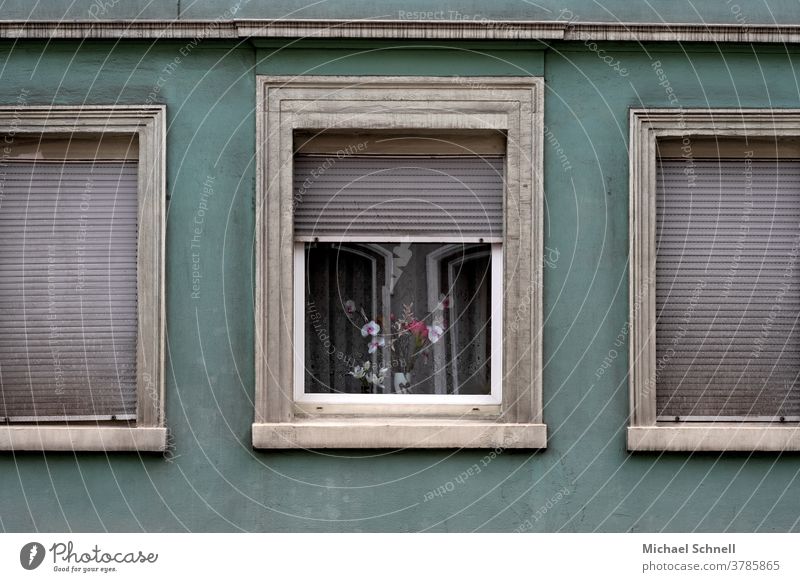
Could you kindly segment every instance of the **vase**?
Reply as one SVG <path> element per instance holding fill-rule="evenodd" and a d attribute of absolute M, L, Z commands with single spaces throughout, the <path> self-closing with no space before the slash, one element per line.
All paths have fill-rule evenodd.
<path fill-rule="evenodd" d="M 411 385 L 411 373 L 397 372 L 394 375 L 394 384 L 395 392 L 403 392 L 407 390 Z"/>

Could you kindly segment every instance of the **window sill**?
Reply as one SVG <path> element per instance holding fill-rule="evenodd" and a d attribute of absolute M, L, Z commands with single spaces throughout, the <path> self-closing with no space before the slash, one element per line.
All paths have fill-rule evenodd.
<path fill-rule="evenodd" d="M 776 426 L 772 424 L 749 424 L 700 424 L 692 426 L 657 426 L 629 427 L 627 435 L 627 447 L 629 451 L 672 451 L 695 452 L 699 451 L 720 452 L 731 452 L 770 451 L 774 452 L 793 451 L 800 451 L 800 425 Z"/>
<path fill-rule="evenodd" d="M 0 450 L 7 451 L 94 451 L 115 452 L 124 451 L 161 452 L 166 449 L 167 437 L 167 429 L 155 427 L 139 427 L 79 426 L 41 426 L 33 425 L 29 426 L 0 426 Z"/>
<path fill-rule="evenodd" d="M 547 443 L 547 432 L 545 424 L 519 424 L 466 420 L 428 419 L 341 419 L 296 421 L 288 423 L 253 423 L 253 448 L 274 449 L 360 448 L 426 449 L 449 448 L 484 449 L 489 448 L 544 449 Z"/>

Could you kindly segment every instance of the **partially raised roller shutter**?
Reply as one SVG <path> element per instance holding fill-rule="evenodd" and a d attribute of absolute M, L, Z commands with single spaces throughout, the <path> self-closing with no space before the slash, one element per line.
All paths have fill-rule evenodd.
<path fill-rule="evenodd" d="M 417 157 L 402 156 L 386 157 L 345 157 L 309 155 L 297 155 L 294 162 L 294 231 L 296 240 L 366 240 L 378 241 L 387 237 L 441 237 L 490 242 L 501 242 L 503 231 L 503 156 Z"/>

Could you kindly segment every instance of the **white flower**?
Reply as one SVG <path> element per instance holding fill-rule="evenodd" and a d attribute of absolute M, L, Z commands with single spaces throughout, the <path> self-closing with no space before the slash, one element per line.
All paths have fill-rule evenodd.
<path fill-rule="evenodd" d="M 353 376 L 358 379 L 361 379 L 365 377 L 367 373 L 370 368 L 370 362 L 366 361 L 363 366 L 357 366 L 351 371 L 347 373 Z"/>
<path fill-rule="evenodd" d="M 352 314 L 354 313 L 356 309 L 355 302 L 352 300 L 347 300 L 344 305 L 345 312 L 348 314 Z"/>
<path fill-rule="evenodd" d="M 362 337 L 372 336 L 376 336 L 380 331 L 380 326 L 374 321 L 372 320 L 367 323 L 361 328 L 361 333 Z"/>
<path fill-rule="evenodd" d="M 431 343 L 436 343 L 440 339 L 444 332 L 443 328 L 439 325 L 435 324 L 428 327 L 428 338 Z"/>
<path fill-rule="evenodd" d="M 369 343 L 368 351 L 370 354 L 375 352 L 379 347 L 385 347 L 385 339 L 381 337 L 380 338 L 376 338 Z"/>
<path fill-rule="evenodd" d="M 388 368 L 380 368 L 378 376 L 374 373 L 370 374 L 367 378 L 368 382 L 369 382 L 379 387 L 383 387 L 383 383 L 385 379 L 386 375 L 388 371 Z"/>

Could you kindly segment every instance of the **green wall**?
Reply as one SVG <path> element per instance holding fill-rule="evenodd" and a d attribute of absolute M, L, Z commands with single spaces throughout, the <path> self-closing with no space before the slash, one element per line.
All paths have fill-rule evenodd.
<path fill-rule="evenodd" d="M 21 42 L 0 44 L 0 103 L 14 105 L 22 94 L 29 104 L 143 103 L 150 99 L 168 106 L 167 320 L 168 324 L 167 415 L 172 447 L 167 457 L 131 454 L 0 454 L 0 529 L 7 531 L 184 531 L 382 531 L 387 530 L 510 531 L 529 521 L 531 531 L 800 530 L 800 455 L 629 454 L 624 450 L 628 405 L 627 380 L 627 143 L 629 106 L 670 106 L 669 96 L 651 67 L 659 59 L 681 106 L 798 107 L 800 92 L 794 70 L 799 54 L 781 47 L 730 47 L 723 56 L 715 46 L 601 45 L 627 75 L 621 75 L 582 43 L 545 45 L 510 43 L 448 45 L 444 43 L 388 44 L 362 42 L 237 45 L 205 41 L 189 49 L 181 42 Z M 551 435 L 546 452 L 506 452 L 489 459 L 489 451 L 432 451 L 389 453 L 382 451 L 265 452 L 251 450 L 254 349 L 253 316 L 253 251 L 255 176 L 255 74 L 545 75 L 545 117 L 548 133 L 545 155 L 546 239 L 551 265 L 545 272 L 544 382 L 545 418 Z M 199 250 L 202 279 L 199 297 L 192 298 L 192 232 L 207 176 L 214 177 Z M 598 379 L 595 374 L 612 348 L 619 355 Z M 465 479 L 456 479 L 476 464 L 482 470 Z M 446 492 L 426 501 L 441 486 Z"/>

